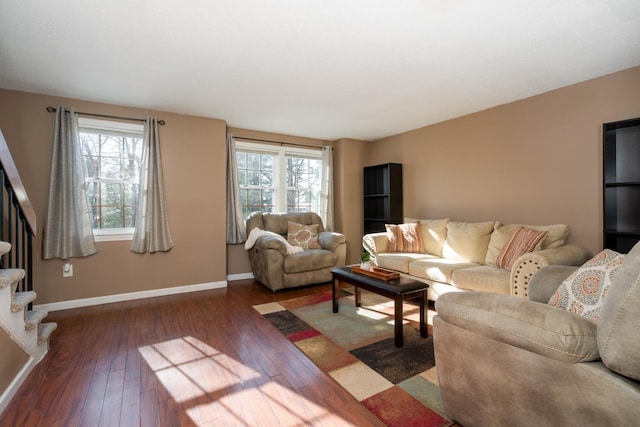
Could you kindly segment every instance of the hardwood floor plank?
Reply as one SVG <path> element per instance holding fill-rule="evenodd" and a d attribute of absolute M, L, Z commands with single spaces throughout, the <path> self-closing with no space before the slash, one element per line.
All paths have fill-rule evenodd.
<path fill-rule="evenodd" d="M 229 282 L 228 288 L 74 309 L 50 313 L 48 320 L 58 322 L 58 328 L 51 340 L 51 350 L 42 362 L 35 367 L 0 418 L 0 426 L 52 426 L 58 423 L 67 427 L 104 425 L 109 427 L 128 426 L 152 427 L 201 426 L 267 426 L 337 425 L 376 426 L 381 424 L 369 411 L 311 362 L 269 322 L 253 309 L 252 305 L 330 292 L 330 284 L 295 289 L 274 293 L 253 280 Z"/>

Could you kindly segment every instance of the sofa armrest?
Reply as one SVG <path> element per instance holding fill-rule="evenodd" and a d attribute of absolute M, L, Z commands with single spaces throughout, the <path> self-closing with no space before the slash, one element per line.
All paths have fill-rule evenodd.
<path fill-rule="evenodd" d="M 589 252 L 583 247 L 576 245 L 566 245 L 556 248 L 542 250 L 524 254 L 516 260 L 511 270 L 510 281 L 510 295 L 528 299 L 528 285 L 533 274 L 542 268 L 551 265 L 565 265 L 574 266 L 583 264 L 589 257 Z"/>
<path fill-rule="evenodd" d="M 549 265 L 534 273 L 529 282 L 528 287 L 528 296 L 529 300 L 538 302 L 547 303 L 563 281 L 579 268 L 577 266 L 557 265 Z"/>
<path fill-rule="evenodd" d="M 318 241 L 321 247 L 332 252 L 335 252 L 336 248 L 340 245 L 346 242 L 346 238 L 343 234 L 334 232 L 320 232 L 318 235 Z"/>
<path fill-rule="evenodd" d="M 364 235 L 362 240 L 362 244 L 365 250 L 370 253 L 374 257 L 374 262 L 377 254 L 386 252 L 388 247 L 389 241 L 387 232 L 379 232 L 377 233 L 372 233 Z"/>
<path fill-rule="evenodd" d="M 441 295 L 434 303 L 437 313 L 444 321 L 472 332 L 483 338 L 500 342 L 557 360 L 572 363 L 593 361 L 600 359 L 597 343 L 597 325 L 579 315 L 547 305 L 506 295 L 484 292 L 452 292 Z"/>
<path fill-rule="evenodd" d="M 254 248 L 263 250 L 270 249 L 276 250 L 280 252 L 283 256 L 287 256 L 287 248 L 285 244 L 282 240 L 275 236 L 266 235 L 257 239 L 254 245 Z"/>

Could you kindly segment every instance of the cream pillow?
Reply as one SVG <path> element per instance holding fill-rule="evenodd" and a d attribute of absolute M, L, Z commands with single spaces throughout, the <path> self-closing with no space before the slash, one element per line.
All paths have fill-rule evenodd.
<path fill-rule="evenodd" d="M 453 221 L 447 224 L 447 236 L 443 247 L 442 254 L 443 258 L 484 264 L 488 246 L 494 227 L 495 221 L 471 223 Z"/>
<path fill-rule="evenodd" d="M 497 223 L 494 231 L 491 236 L 486 256 L 485 264 L 492 265 L 496 263 L 496 257 L 513 234 L 519 227 L 523 227 L 539 231 L 546 231 L 547 234 L 540 244 L 540 249 L 549 249 L 559 247 L 563 245 L 569 233 L 569 227 L 563 224 L 547 225 L 533 225 L 513 224 L 501 225 Z"/>
<path fill-rule="evenodd" d="M 600 312 L 608 290 L 612 283 L 613 279 L 623 263 L 625 256 L 609 249 L 605 249 L 580 267 L 566 279 L 562 283 L 548 302 L 549 305 L 556 307 L 578 314 L 595 323 L 599 320 Z"/>
<path fill-rule="evenodd" d="M 420 225 L 423 244 L 426 253 L 438 256 L 442 256 L 442 250 L 447 234 L 447 224 L 451 221 L 449 218 L 432 220 L 433 219 L 421 219 L 405 218 L 405 223 L 409 223 L 418 222 Z"/>

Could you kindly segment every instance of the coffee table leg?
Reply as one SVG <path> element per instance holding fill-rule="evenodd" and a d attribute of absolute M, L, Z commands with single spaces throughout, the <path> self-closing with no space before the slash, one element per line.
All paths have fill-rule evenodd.
<path fill-rule="evenodd" d="M 357 307 L 361 307 L 361 290 L 358 286 L 354 286 L 355 298 L 355 306 Z"/>
<path fill-rule="evenodd" d="M 420 331 L 421 337 L 428 337 L 427 320 L 428 314 L 427 309 L 428 311 L 427 296 L 427 291 L 424 291 L 420 298 Z"/>
<path fill-rule="evenodd" d="M 338 311 L 338 297 L 339 285 L 339 281 L 338 279 L 334 277 L 332 289 L 333 312 L 333 313 L 337 313 Z"/>
<path fill-rule="evenodd" d="M 395 340 L 395 347 L 403 347 L 403 300 L 399 295 L 395 300 L 395 317 L 394 322 L 395 326 L 394 330 Z"/>

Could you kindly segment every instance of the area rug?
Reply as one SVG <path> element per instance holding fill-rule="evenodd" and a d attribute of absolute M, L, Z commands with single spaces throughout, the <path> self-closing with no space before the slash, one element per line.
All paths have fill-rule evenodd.
<path fill-rule="evenodd" d="M 338 313 L 333 314 L 331 293 L 253 306 L 321 369 L 327 373 L 388 426 L 452 426 L 456 424 L 447 418 L 442 406 L 436 376 L 431 325 L 428 338 L 422 338 L 418 331 L 419 305 L 404 303 L 404 346 L 398 349 L 394 344 L 393 300 L 362 290 L 362 307 L 356 307 L 352 288 L 341 289 Z M 429 310 L 429 325 L 434 312 Z"/>

